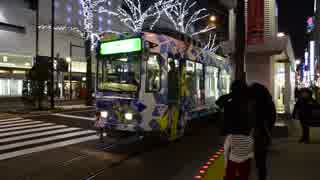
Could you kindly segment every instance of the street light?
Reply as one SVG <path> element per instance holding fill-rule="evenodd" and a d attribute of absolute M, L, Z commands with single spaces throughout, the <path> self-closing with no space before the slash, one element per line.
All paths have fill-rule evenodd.
<path fill-rule="evenodd" d="M 299 65 L 301 63 L 301 59 L 300 61 L 299 59 L 295 61 L 296 65 Z"/>
<path fill-rule="evenodd" d="M 72 59 L 69 57 L 67 57 L 66 60 L 69 65 L 69 82 L 70 86 L 69 87 L 69 91 L 70 95 L 69 96 L 71 101 L 72 99 Z"/>
<path fill-rule="evenodd" d="M 277 37 L 279 37 L 280 38 L 285 36 L 285 33 L 281 32 L 280 31 L 277 35 Z"/>
<path fill-rule="evenodd" d="M 217 18 L 215 17 L 217 16 L 211 15 L 209 19 L 211 22 L 215 22 Z"/>

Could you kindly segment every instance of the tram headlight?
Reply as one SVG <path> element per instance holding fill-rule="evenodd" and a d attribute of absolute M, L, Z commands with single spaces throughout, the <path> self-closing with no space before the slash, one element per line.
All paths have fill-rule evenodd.
<path fill-rule="evenodd" d="M 108 116 L 108 112 L 106 111 L 101 111 L 101 117 L 103 118 L 107 118 Z"/>
<path fill-rule="evenodd" d="M 125 113 L 125 119 L 128 120 L 132 120 L 133 118 L 133 114 L 131 113 Z"/>

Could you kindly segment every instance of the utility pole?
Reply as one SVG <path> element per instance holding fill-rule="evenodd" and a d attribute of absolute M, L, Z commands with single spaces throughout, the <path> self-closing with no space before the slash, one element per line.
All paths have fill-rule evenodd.
<path fill-rule="evenodd" d="M 92 104 L 92 92 L 93 94 L 92 87 L 92 64 L 91 47 L 91 42 L 90 38 L 86 38 L 85 43 L 85 55 L 87 64 L 86 81 L 87 95 L 86 100 L 86 104 L 87 106 L 91 106 Z M 88 37 L 88 34 L 86 33 L 85 37 Z"/>
<path fill-rule="evenodd" d="M 50 100 L 51 108 L 53 109 L 55 105 L 54 102 L 54 47 L 55 49 L 54 42 L 54 35 L 55 17 L 55 0 L 51 0 L 52 5 L 51 8 L 52 13 L 51 16 L 51 58 L 50 67 L 51 75 L 50 86 L 52 87 L 48 87 L 51 89 L 50 94 Z"/>
<path fill-rule="evenodd" d="M 37 0 L 35 1 L 36 9 L 36 35 L 35 50 L 35 54 L 36 60 L 39 54 L 39 1 Z"/>
<path fill-rule="evenodd" d="M 245 34 L 246 30 L 245 17 L 245 1 L 243 0 L 238 0 L 237 2 L 236 15 L 236 37 L 235 46 L 236 50 L 235 55 L 236 67 L 236 71 L 235 75 L 237 80 L 246 80 L 246 76 L 244 67 L 245 65 L 245 58 L 246 36 Z"/>

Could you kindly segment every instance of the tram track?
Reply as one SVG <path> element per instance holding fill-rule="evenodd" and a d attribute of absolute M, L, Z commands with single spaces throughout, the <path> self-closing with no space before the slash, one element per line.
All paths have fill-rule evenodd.
<path fill-rule="evenodd" d="M 57 162 L 56 164 L 38 169 L 39 170 L 24 175 L 19 177 L 18 179 L 21 180 L 29 180 L 34 178 L 32 177 L 36 177 L 39 175 L 44 171 L 49 172 L 51 172 L 60 168 L 67 169 L 71 166 L 81 162 L 82 161 L 86 161 L 90 159 L 88 158 L 93 158 L 93 155 L 89 153 L 77 153 L 77 154 L 74 158 L 64 161 Z M 136 140 L 124 141 L 112 143 L 108 143 L 97 149 L 97 152 L 100 151 L 100 153 L 108 153 L 116 155 L 117 154 L 112 151 L 115 149 L 121 146 L 128 146 L 132 145 L 136 143 L 142 142 L 142 140 L 139 136 Z M 100 168 L 94 172 L 88 173 L 86 173 L 90 175 L 87 177 L 95 176 L 103 172 L 108 168 L 112 168 L 122 164 L 121 163 L 138 155 L 144 152 L 137 152 L 136 151 L 132 152 L 124 153 L 120 159 L 113 162 L 106 167 Z M 110 160 L 102 160 L 101 163 L 105 163 L 110 162 Z"/>
<path fill-rule="evenodd" d="M 129 153 L 128 155 L 118 161 L 112 163 L 104 167 L 99 169 L 96 171 L 89 173 L 89 175 L 83 178 L 80 179 L 83 180 L 92 180 L 98 176 L 102 174 L 106 171 L 120 166 L 127 161 L 135 158 L 140 156 L 141 155 L 145 153 L 149 153 L 155 151 L 153 150 L 158 150 L 166 147 L 170 144 L 166 143 L 168 144 L 161 144 L 163 143 L 152 146 L 148 146 L 150 147 L 141 151 L 137 151 Z"/>

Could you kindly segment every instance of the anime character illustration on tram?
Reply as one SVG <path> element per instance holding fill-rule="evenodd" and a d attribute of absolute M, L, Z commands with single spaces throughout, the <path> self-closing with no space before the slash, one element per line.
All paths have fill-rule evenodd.
<path fill-rule="evenodd" d="M 144 33 L 132 35 L 124 34 L 119 35 L 111 34 L 106 34 L 99 43 L 98 47 L 96 100 L 96 107 L 106 122 L 106 128 L 110 130 L 145 133 L 158 133 L 164 136 L 169 140 L 174 140 L 183 136 L 186 125 L 190 120 L 205 116 L 215 111 L 215 100 L 223 93 L 227 93 L 229 87 L 231 67 L 222 57 L 212 54 L 206 52 L 190 41 L 180 40 L 164 34 L 149 32 L 142 32 Z"/>

